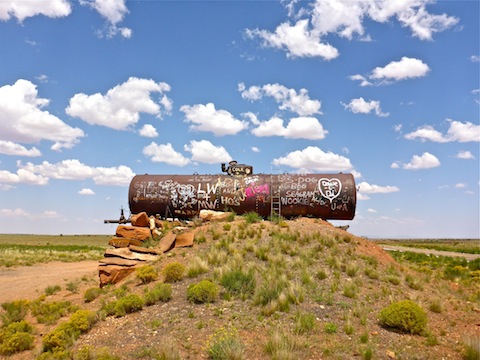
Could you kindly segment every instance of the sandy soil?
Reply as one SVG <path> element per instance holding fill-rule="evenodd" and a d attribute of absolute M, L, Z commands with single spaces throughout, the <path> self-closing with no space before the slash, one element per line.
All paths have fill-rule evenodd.
<path fill-rule="evenodd" d="M 54 262 L 42 264 L 36 264 L 32 266 L 27 266 L 7 268 L 0 267 L 0 303 L 16 300 L 25 299 L 34 299 L 43 293 L 48 286 L 52 286 L 59 285 L 63 290 L 67 284 L 73 282 L 78 281 L 85 276 L 89 279 L 98 277 L 98 261 L 83 261 L 74 263 Z"/>

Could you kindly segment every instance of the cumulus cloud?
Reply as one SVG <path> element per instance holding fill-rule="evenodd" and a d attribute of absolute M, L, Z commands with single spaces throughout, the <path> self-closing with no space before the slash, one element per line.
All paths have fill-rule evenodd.
<path fill-rule="evenodd" d="M 284 2 L 290 16 L 298 20 L 293 24 L 289 21 L 279 24 L 273 32 L 260 29 L 248 29 L 244 32 L 249 39 L 259 38 L 263 46 L 286 51 L 287 57 L 319 57 L 329 61 L 339 56 L 338 49 L 328 43 L 325 39 L 328 35 L 333 34 L 350 40 L 355 37 L 362 41 L 371 41 L 371 37 L 366 31 L 364 24 L 368 21 L 374 21 L 378 23 L 388 23 L 393 17 L 404 27 L 409 28 L 413 36 L 423 40 L 431 40 L 434 33 L 446 30 L 459 22 L 457 18 L 443 14 L 430 14 L 427 10 L 427 5 L 432 2 L 428 0 L 418 0 L 395 2 L 387 0 L 374 1 L 368 0 L 318 0 L 295 12 L 296 0 Z"/>
<path fill-rule="evenodd" d="M 5 209 L 0 209 L 0 217 L 5 217 L 12 218 L 37 220 L 50 219 L 55 219 L 63 217 L 55 211 L 51 210 L 46 210 L 41 213 L 37 214 L 32 214 L 23 209 L 19 208 L 13 209 L 3 208 Z"/>
<path fill-rule="evenodd" d="M 338 57 L 339 53 L 336 48 L 327 43 L 323 43 L 319 34 L 311 30 L 308 18 L 297 21 L 294 25 L 287 22 L 279 25 L 273 33 L 266 30 L 256 29 L 247 29 L 245 33 L 249 39 L 260 38 L 263 46 L 286 51 L 288 57 L 320 57 L 326 60 L 331 60 Z"/>
<path fill-rule="evenodd" d="M 418 59 L 406 57 L 402 57 L 402 59 L 398 61 L 393 61 L 382 67 L 377 67 L 369 74 L 365 76 L 363 75 L 357 74 L 350 76 L 350 79 L 360 81 L 360 86 L 377 85 L 388 84 L 397 81 L 422 77 L 426 76 L 430 70 L 429 66 L 422 61 Z"/>
<path fill-rule="evenodd" d="M 265 96 L 272 97 L 276 102 L 280 104 L 279 109 L 282 110 L 287 110 L 295 113 L 301 116 L 307 116 L 315 114 L 321 114 L 320 107 L 321 109 L 321 101 L 310 99 L 307 90 L 303 88 L 298 92 L 294 89 L 290 89 L 277 83 L 273 84 L 268 84 L 261 86 L 252 86 L 247 89 L 244 83 L 238 83 L 238 89 L 241 93 L 242 98 L 252 101 L 260 100 Z"/>
<path fill-rule="evenodd" d="M 31 1 L 6 0 L 2 0 L 0 3 L 0 20 L 7 21 L 11 18 L 16 18 L 20 24 L 27 18 L 39 15 L 42 15 L 53 18 L 64 17 L 70 15 L 71 11 L 71 6 L 68 0 Z"/>
<path fill-rule="evenodd" d="M 475 159 L 475 156 L 469 151 L 459 151 L 456 156 L 456 158 L 460 159 L 464 159 L 468 160 L 471 159 Z"/>
<path fill-rule="evenodd" d="M 184 105 L 179 109 L 185 113 L 185 122 L 192 123 L 190 130 L 199 131 L 211 132 L 217 136 L 234 135 L 240 132 L 248 127 L 248 122 L 237 119 L 229 112 L 225 110 L 216 110 L 214 103 L 207 103 L 206 105 L 198 104 L 192 106 Z"/>
<path fill-rule="evenodd" d="M 84 136 L 84 132 L 80 129 L 71 127 L 58 118 L 43 109 L 49 104 L 49 100 L 38 97 L 38 93 L 36 85 L 27 80 L 19 79 L 12 85 L 6 85 L 0 88 L 0 139 L 8 142 L 33 143 L 45 140 L 54 142 L 50 149 L 58 151 L 64 148 L 71 148 L 78 143 L 80 138 Z"/>
<path fill-rule="evenodd" d="M 286 127 L 285 125 L 284 127 L 283 120 L 277 117 L 274 117 L 266 121 L 262 121 L 254 120 L 251 116 L 251 119 L 257 127 L 252 130 L 252 134 L 258 137 L 277 136 L 281 136 L 286 138 L 299 139 L 320 140 L 324 138 L 329 131 L 324 130 L 322 125 L 315 117 L 299 117 L 290 119 Z"/>
<path fill-rule="evenodd" d="M 23 169 L 18 169 L 16 173 L 14 173 L 4 170 L 0 170 L 0 184 L 18 184 L 39 185 L 44 185 L 48 184 L 48 177 L 41 175 L 35 174 L 29 170 Z M 5 191 L 11 189 L 11 187 L 7 186 L 9 187 L 4 187 Z"/>
<path fill-rule="evenodd" d="M 216 146 L 209 141 L 205 140 L 199 141 L 190 141 L 190 144 L 184 146 L 184 149 L 192 154 L 191 160 L 209 164 L 220 163 L 224 163 L 228 162 L 232 160 L 232 158 L 223 146 Z"/>
<path fill-rule="evenodd" d="M 341 103 L 344 107 L 346 109 L 350 111 L 355 114 L 368 114 L 373 111 L 374 111 L 376 115 L 382 117 L 389 116 L 389 113 L 383 113 L 381 109 L 380 102 L 375 100 L 365 101 L 361 96 L 360 98 L 352 99 L 349 104 Z"/>
<path fill-rule="evenodd" d="M 118 34 L 126 38 L 130 38 L 132 34 L 132 29 L 125 27 L 118 27 L 117 23 L 118 24 L 124 20 L 125 15 L 129 13 L 128 9 L 126 5 L 126 0 L 80 0 L 80 4 L 89 6 L 99 13 L 101 16 L 107 20 L 108 24 L 106 31 L 98 33 L 102 36 L 104 34 L 110 38 Z"/>
<path fill-rule="evenodd" d="M 75 159 L 69 159 L 54 164 L 44 160 L 39 166 L 29 162 L 25 164 L 18 162 L 17 165 L 20 169 L 36 176 L 40 176 L 48 180 L 48 178 L 66 180 L 81 180 L 92 179 L 98 185 L 104 185 L 127 186 L 130 182 L 133 176 L 135 175 L 129 167 L 123 165 L 116 167 L 93 167 L 86 165 Z"/>
<path fill-rule="evenodd" d="M 83 188 L 77 192 L 79 193 L 77 194 L 84 195 L 95 195 L 95 192 L 92 190 L 88 188 Z"/>
<path fill-rule="evenodd" d="M 31 157 L 36 157 L 41 156 L 41 152 L 38 149 L 34 147 L 30 149 L 28 149 L 25 147 L 19 144 L 9 141 L 0 140 L 0 153 L 8 155 L 24 156 Z"/>
<path fill-rule="evenodd" d="M 417 170 L 434 168 L 440 166 L 440 162 L 438 158 L 432 154 L 428 153 L 429 152 L 425 152 L 421 155 L 414 155 L 409 163 L 408 163 L 402 165 L 403 169 L 410 170 Z"/>
<path fill-rule="evenodd" d="M 139 133 L 141 136 L 151 138 L 158 137 L 158 133 L 156 129 L 153 125 L 149 124 L 145 124 L 139 131 Z"/>
<path fill-rule="evenodd" d="M 405 135 L 405 139 L 413 140 L 417 139 L 421 141 L 430 141 L 442 143 L 455 141 L 460 142 L 480 142 L 480 125 L 476 125 L 470 122 L 461 123 L 462 122 L 449 119 L 450 126 L 446 134 L 443 134 L 429 125 L 423 126 L 412 132 Z"/>
<path fill-rule="evenodd" d="M 125 130 L 131 128 L 139 121 L 140 113 L 145 113 L 154 115 L 160 118 L 165 114 L 170 114 L 172 109 L 172 101 L 164 94 L 172 89 L 167 83 L 161 82 L 157 83 L 150 79 L 143 79 L 134 77 L 130 77 L 126 82 L 122 83 L 107 91 L 105 95 L 98 93 L 92 95 L 88 95 L 81 93 L 74 95 L 70 100 L 66 113 L 71 116 L 76 117 L 92 125 L 100 125 L 119 130 Z M 162 97 L 158 104 L 151 99 L 151 93 L 159 93 Z"/>
<path fill-rule="evenodd" d="M 301 172 L 306 172 L 315 171 L 319 172 L 330 171 L 335 172 L 352 171 L 353 167 L 349 159 L 343 156 L 330 152 L 325 152 L 317 147 L 310 146 L 304 149 L 291 152 L 284 157 L 277 158 L 273 160 L 273 165 L 278 166 L 285 165 L 297 169 Z"/>
<path fill-rule="evenodd" d="M 175 151 L 171 143 L 163 144 L 157 144 L 153 141 L 150 145 L 146 146 L 143 150 L 143 154 L 146 156 L 151 157 L 151 161 L 156 162 L 163 162 L 171 165 L 180 166 L 184 166 L 190 163 L 190 160 L 182 155 L 180 152 Z"/>
<path fill-rule="evenodd" d="M 383 186 L 370 184 L 366 182 L 362 182 L 358 184 L 359 192 L 363 193 L 364 194 L 372 194 L 379 193 L 383 194 L 387 193 L 398 192 L 399 188 L 395 186 Z"/>

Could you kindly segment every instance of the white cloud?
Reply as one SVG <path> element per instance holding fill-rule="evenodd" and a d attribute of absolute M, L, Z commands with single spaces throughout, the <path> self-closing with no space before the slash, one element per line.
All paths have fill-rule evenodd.
<path fill-rule="evenodd" d="M 63 148 L 71 148 L 79 142 L 79 138 L 83 137 L 84 133 L 81 129 L 70 127 L 57 117 L 51 114 L 47 111 L 42 109 L 50 104 L 48 99 L 39 98 L 36 85 L 27 80 L 19 79 L 12 85 L 6 85 L 0 88 L 0 140 L 10 141 L 24 143 L 34 143 L 42 140 L 53 141 L 52 150 L 60 150 Z"/>
<path fill-rule="evenodd" d="M 419 128 L 415 131 L 405 135 L 405 138 L 410 140 L 419 139 L 422 141 L 424 141 L 428 140 L 441 143 L 448 142 L 448 138 L 447 140 L 440 132 L 436 130 L 431 126 L 425 126 L 420 128 Z"/>
<path fill-rule="evenodd" d="M 242 98 L 252 101 L 260 100 L 262 97 L 267 96 L 272 97 L 276 102 L 280 104 L 279 109 L 282 110 L 286 110 L 294 112 L 301 116 L 307 116 L 315 114 L 321 114 L 320 107 L 321 109 L 321 102 L 317 100 L 313 100 L 309 98 L 308 92 L 305 88 L 300 89 L 299 93 L 294 89 L 290 89 L 277 83 L 273 84 L 266 84 L 261 87 L 257 86 L 252 86 L 247 89 L 243 83 L 239 83 L 238 88 L 241 93 Z"/>
<path fill-rule="evenodd" d="M 273 33 L 265 30 L 255 29 L 247 29 L 246 34 L 248 38 L 252 39 L 257 37 L 263 40 L 262 46 L 285 50 L 287 53 L 287 57 L 320 57 L 326 60 L 330 60 L 338 57 L 339 53 L 337 49 L 329 44 L 322 43 L 319 35 L 309 29 L 309 19 L 298 20 L 293 26 L 289 23 L 283 23 L 279 25 Z"/>
<path fill-rule="evenodd" d="M 23 169 L 18 169 L 16 173 L 12 173 L 8 171 L 4 170 L 0 170 L 0 184 L 19 184 L 21 183 L 31 185 L 44 185 L 48 184 L 48 177 L 43 176 L 35 174 L 29 170 Z"/>
<path fill-rule="evenodd" d="M 409 163 L 403 165 L 403 169 L 410 170 L 417 170 L 433 168 L 440 166 L 440 162 L 438 158 L 435 156 L 427 152 L 424 152 L 421 156 L 415 155 L 414 155 Z"/>
<path fill-rule="evenodd" d="M 78 194 L 83 195 L 95 195 L 95 192 L 92 190 L 88 188 L 82 188 L 79 192 L 78 190 Z"/>
<path fill-rule="evenodd" d="M 371 100 L 367 102 L 361 96 L 360 98 L 352 99 L 349 104 L 340 103 L 345 107 L 345 109 L 349 110 L 353 113 L 369 114 L 370 112 L 374 111 L 376 115 L 382 117 L 389 116 L 389 113 L 383 113 L 381 109 L 379 101 Z"/>
<path fill-rule="evenodd" d="M 471 61 L 474 62 L 480 62 L 480 56 L 478 55 L 472 55 L 470 58 Z"/>
<path fill-rule="evenodd" d="M 71 12 L 71 6 L 68 0 L 31 1 L 6 0 L 2 0 L 0 3 L 0 20 L 6 21 L 13 17 L 17 19 L 21 24 L 25 18 L 41 15 L 53 18 L 68 16 Z"/>
<path fill-rule="evenodd" d="M 399 188 L 395 186 L 385 186 L 373 185 L 369 184 L 366 182 L 362 182 L 358 184 L 359 189 L 359 193 L 360 192 L 364 194 L 369 194 L 382 193 L 382 194 L 394 192 L 398 192 Z"/>
<path fill-rule="evenodd" d="M 0 140 L 0 153 L 8 155 L 24 156 L 33 157 L 41 156 L 41 152 L 36 148 L 34 147 L 30 149 L 28 149 L 25 147 L 19 144 L 9 141 Z"/>
<path fill-rule="evenodd" d="M 1 217 L 18 218 L 25 218 L 30 216 L 30 214 L 26 211 L 25 210 L 20 208 L 15 209 L 11 209 L 3 208 L 5 209 L 0 209 L 0 215 Z"/>
<path fill-rule="evenodd" d="M 273 160 L 273 164 L 276 166 L 284 165 L 304 171 L 315 171 L 319 172 L 330 171 L 334 172 L 347 171 L 352 171 L 353 167 L 349 159 L 343 156 L 329 152 L 325 152 L 317 147 L 310 146 L 302 150 L 293 151 L 285 156 Z"/>
<path fill-rule="evenodd" d="M 418 139 L 422 141 L 428 140 L 441 143 L 456 141 L 461 142 L 480 142 L 480 125 L 476 125 L 469 122 L 462 123 L 462 122 L 452 120 L 448 120 L 450 123 L 450 127 L 445 135 L 436 130 L 431 126 L 427 125 L 419 128 L 413 132 L 405 135 L 405 138 L 411 140 Z"/>
<path fill-rule="evenodd" d="M 328 60 L 336 58 L 339 54 L 337 49 L 324 40 L 331 33 L 351 40 L 356 35 L 360 41 L 371 40 L 371 36 L 365 32 L 364 22 L 370 20 L 380 23 L 387 23 L 393 16 L 404 27 L 408 27 L 414 36 L 422 40 L 431 40 L 434 33 L 446 30 L 459 22 L 457 18 L 443 14 L 439 15 L 431 14 L 426 10 L 426 6 L 433 1 L 427 0 L 417 0 L 399 1 L 381 0 L 377 1 L 365 0 L 318 0 L 313 3 L 309 2 L 307 7 L 303 7 L 295 14 L 294 7 L 297 1 L 287 2 L 288 15 L 299 20 L 292 26 L 288 21 L 278 25 L 274 32 L 257 29 L 249 29 L 245 31 L 248 38 L 260 38 L 266 47 L 285 50 L 288 57 L 318 57 Z"/>
<path fill-rule="evenodd" d="M 456 156 L 456 158 L 469 160 L 470 159 L 475 159 L 475 156 L 469 151 L 459 151 Z"/>
<path fill-rule="evenodd" d="M 377 85 L 388 84 L 392 82 L 422 77 L 426 76 L 430 69 L 424 62 L 418 59 L 406 57 L 402 57 L 401 61 L 393 61 L 383 67 L 377 67 L 368 75 L 366 77 L 358 74 L 350 76 L 350 80 L 357 80 L 361 81 L 361 86 L 372 85 Z M 366 81 L 367 77 L 370 81 Z"/>
<path fill-rule="evenodd" d="M 277 117 L 274 117 L 269 120 L 263 122 L 259 121 L 256 128 L 252 129 L 252 134 L 259 137 L 274 136 L 281 136 L 287 138 L 302 139 L 319 140 L 324 139 L 328 131 L 324 130 L 322 125 L 316 118 L 310 117 L 299 117 L 290 119 L 290 120 L 286 127 L 283 126 L 283 120 Z"/>
<path fill-rule="evenodd" d="M 192 154 L 191 160 L 209 164 L 220 163 L 224 163 L 228 162 L 232 160 L 232 158 L 223 146 L 215 146 L 210 142 L 206 140 L 202 140 L 200 141 L 190 141 L 190 144 L 184 146 L 184 149 Z"/>
<path fill-rule="evenodd" d="M 109 24 L 108 28 L 106 32 L 106 36 L 110 38 L 114 36 L 119 33 L 126 38 L 130 38 L 132 34 L 132 30 L 128 28 L 124 27 L 118 27 L 117 24 L 124 20 L 125 15 L 129 12 L 126 6 L 126 0 L 80 0 L 80 4 L 89 6 L 95 10 L 103 17 L 107 20 Z"/>
<path fill-rule="evenodd" d="M 211 132 L 217 136 L 230 135 L 235 135 L 248 127 L 248 122 L 236 119 L 232 114 L 225 110 L 219 110 L 215 109 L 215 105 L 212 103 L 207 103 L 206 105 L 198 104 L 192 106 L 184 105 L 179 109 L 185 113 L 185 121 L 194 124 L 190 126 L 190 130 L 199 131 Z"/>
<path fill-rule="evenodd" d="M 151 157 L 151 161 L 156 162 L 163 162 L 171 165 L 180 166 L 184 166 L 190 163 L 190 160 L 182 155 L 182 154 L 174 150 L 173 146 L 169 143 L 165 144 L 157 144 L 153 141 L 150 145 L 146 146 L 143 150 L 143 155 Z"/>
<path fill-rule="evenodd" d="M 141 136 L 151 138 L 158 137 L 158 133 L 156 129 L 153 125 L 149 124 L 146 124 L 140 129 L 139 133 Z"/>
<path fill-rule="evenodd" d="M 252 146 L 251 149 L 252 151 L 257 153 L 261 151 L 260 150 L 258 147 L 254 146 Z"/>
<path fill-rule="evenodd" d="M 76 117 L 92 125 L 100 125 L 119 130 L 125 130 L 130 128 L 138 122 L 141 113 L 151 114 L 161 118 L 163 114 L 171 114 L 171 102 L 164 93 L 170 91 L 170 87 L 167 83 L 161 82 L 157 83 L 150 79 L 143 79 L 134 77 L 130 77 L 126 82 L 122 83 L 107 91 L 106 96 L 99 93 L 88 95 L 81 93 L 74 95 L 70 100 L 66 113 L 71 116 Z M 150 98 L 151 93 L 158 93 L 164 97 L 158 104 Z"/>
<path fill-rule="evenodd" d="M 377 210 L 370 208 L 369 209 L 368 207 L 367 212 L 372 213 L 377 213 Z"/>
<path fill-rule="evenodd" d="M 39 165 L 35 165 L 29 162 L 24 165 L 19 161 L 17 165 L 21 170 L 47 178 L 67 180 L 79 180 L 92 179 L 98 185 L 104 185 L 127 186 L 130 182 L 133 176 L 135 175 L 129 167 L 121 165 L 121 166 L 108 168 L 104 167 L 93 167 L 86 165 L 75 159 L 69 159 L 54 164 L 44 161 Z"/>
<path fill-rule="evenodd" d="M 467 187 L 468 186 L 464 183 L 458 183 L 454 185 L 454 188 L 462 189 Z"/>

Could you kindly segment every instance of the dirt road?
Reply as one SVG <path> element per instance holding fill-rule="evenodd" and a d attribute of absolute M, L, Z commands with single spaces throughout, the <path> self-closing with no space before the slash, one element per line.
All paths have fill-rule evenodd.
<path fill-rule="evenodd" d="M 70 283 L 81 282 L 83 278 L 88 280 L 92 285 L 98 278 L 98 261 L 84 261 L 74 263 L 54 262 L 42 264 L 36 264 L 32 266 L 28 266 L 5 268 L 0 268 L 0 304 L 4 302 L 23 299 L 27 299 L 32 300 L 44 293 L 47 287 L 58 285 L 63 289 Z"/>
<path fill-rule="evenodd" d="M 462 257 L 470 261 L 480 258 L 480 254 L 473 254 L 453 252 L 435 250 L 431 249 L 424 249 L 409 247 L 401 246 L 385 245 L 379 244 L 384 250 L 389 251 L 395 251 L 421 253 L 439 256 L 458 257 Z"/>

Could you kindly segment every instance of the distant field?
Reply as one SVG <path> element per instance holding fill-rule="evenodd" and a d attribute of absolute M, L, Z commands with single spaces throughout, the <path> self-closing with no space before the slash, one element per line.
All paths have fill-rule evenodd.
<path fill-rule="evenodd" d="M 42 263 L 54 261 L 74 262 L 85 260 L 96 260 L 102 258 L 111 236 L 105 235 L 40 235 L 18 234 L 0 234 L 0 266 L 7 266 L 5 267 L 32 265 L 36 263 Z"/>
<path fill-rule="evenodd" d="M 474 254 L 480 254 L 480 239 L 376 239 L 371 241 L 373 241 L 379 244 L 386 245 L 406 246 L 406 247 L 430 249 L 441 251 L 445 251 Z"/>

